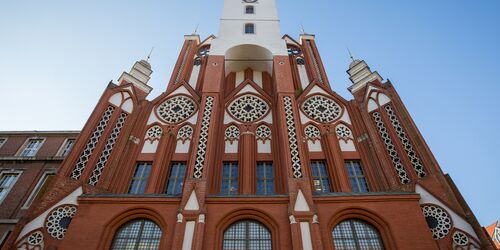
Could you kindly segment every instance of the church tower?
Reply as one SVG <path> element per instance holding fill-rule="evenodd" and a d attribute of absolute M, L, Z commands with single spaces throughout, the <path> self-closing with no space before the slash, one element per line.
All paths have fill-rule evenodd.
<path fill-rule="evenodd" d="M 117 82 L 108 85 L 78 138 L 72 151 L 62 164 L 55 181 L 45 196 L 29 209 L 9 238 L 5 249 L 158 249 L 200 250 L 223 249 L 289 250 L 358 249 L 492 249 L 491 243 L 449 176 L 443 173 L 391 82 L 385 81 L 362 60 L 354 60 L 347 72 L 353 84 L 349 89 L 355 98 L 348 100 L 332 91 L 313 34 L 301 34 L 298 39 L 281 35 L 276 0 L 225 0 L 218 35 L 201 40 L 197 34 L 186 35 L 174 69 L 161 96 L 147 98 L 152 89 L 148 84 L 153 72 L 150 64 L 143 60 L 136 63 L 128 73 L 124 72 Z"/>

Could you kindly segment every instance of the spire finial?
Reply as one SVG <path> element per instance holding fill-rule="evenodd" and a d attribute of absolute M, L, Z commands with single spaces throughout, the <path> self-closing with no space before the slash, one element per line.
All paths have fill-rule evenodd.
<path fill-rule="evenodd" d="M 347 46 L 348 53 L 352 61 L 354 62 L 355 60 L 349 48 Z"/>
<path fill-rule="evenodd" d="M 151 57 L 152 53 L 154 49 L 154 47 L 152 47 L 149 54 L 148 55 L 146 61 L 150 61 L 149 60 Z"/>
<path fill-rule="evenodd" d="M 197 33 L 199 26 L 199 22 L 196 26 L 194 31 L 193 34 L 197 34 Z"/>
<path fill-rule="evenodd" d="M 303 25 L 301 23 L 300 27 L 300 31 L 301 29 L 302 34 L 306 34 L 305 30 Z"/>

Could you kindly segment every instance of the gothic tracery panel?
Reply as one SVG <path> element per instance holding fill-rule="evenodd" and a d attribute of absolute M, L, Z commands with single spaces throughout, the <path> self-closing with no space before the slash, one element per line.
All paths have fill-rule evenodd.
<path fill-rule="evenodd" d="M 454 245 L 459 246 L 467 246 L 469 243 L 469 238 L 465 233 L 458 231 L 456 231 L 453 235 L 452 237 Z"/>
<path fill-rule="evenodd" d="M 314 96 L 307 98 L 302 105 L 302 109 L 307 116 L 318 122 L 325 123 L 329 123 L 334 121 L 339 118 L 342 112 L 342 107 L 333 100 L 329 98 L 322 95 L 314 95 Z"/>
<path fill-rule="evenodd" d="M 375 123 L 378 129 L 387 151 L 395 168 L 397 174 L 402 184 L 406 184 L 410 183 L 410 179 L 403 165 L 390 136 L 386 128 L 379 112 L 373 112 L 372 115 L 375 121 Z"/>
<path fill-rule="evenodd" d="M 189 118 L 195 113 L 196 109 L 196 105 L 193 99 L 187 96 L 179 95 L 168 99 L 157 107 L 157 112 L 160 118 L 164 121 L 171 124 L 175 124 L 183 121 Z"/>
<path fill-rule="evenodd" d="M 193 133 L 193 129 L 190 125 L 186 125 L 182 127 L 178 130 L 177 136 L 177 140 L 180 140 L 184 142 L 187 140 L 191 140 L 192 138 Z"/>
<path fill-rule="evenodd" d="M 77 209 L 75 206 L 70 205 L 66 205 L 57 208 L 51 212 L 48 216 L 45 224 L 48 234 L 54 238 L 59 240 L 63 239 L 73 217 L 75 216 Z"/>
<path fill-rule="evenodd" d="M 240 131 L 236 126 L 232 125 L 226 129 L 224 135 L 225 133 L 225 139 L 228 140 L 232 141 L 234 140 L 238 140 L 240 136 Z"/>
<path fill-rule="evenodd" d="M 448 235 L 452 227 L 452 221 L 450 217 L 447 212 L 443 209 L 437 206 L 431 205 L 424 205 L 421 209 L 433 236 L 435 240 L 441 239 Z"/>
<path fill-rule="evenodd" d="M 111 154 L 115 144 L 118 139 L 120 133 L 127 117 L 127 113 L 122 113 L 117 121 L 115 126 L 112 131 L 109 137 L 98 161 L 96 165 L 88 182 L 91 185 L 96 185 L 98 181 Z"/>
<path fill-rule="evenodd" d="M 80 179 L 81 176 L 86 166 L 88 161 L 92 154 L 96 146 L 106 127 L 114 111 L 114 107 L 109 106 L 104 113 L 102 117 L 94 131 L 91 137 L 87 143 L 78 161 L 75 166 L 73 171 L 70 177 L 76 180 Z"/>
<path fill-rule="evenodd" d="M 302 178 L 301 162 L 298 143 L 297 134 L 295 124 L 295 119 L 294 117 L 291 98 L 285 95 L 284 100 L 284 106 L 286 122 L 290 150 L 291 156 L 291 160 L 292 170 L 294 178 Z"/>
<path fill-rule="evenodd" d="M 316 126 L 312 125 L 307 125 L 304 130 L 304 133 L 307 139 L 314 140 L 312 141 L 320 139 L 321 135 L 320 131 Z"/>
<path fill-rule="evenodd" d="M 419 177 L 425 177 L 426 173 L 424 168 L 419 158 L 412 145 L 405 132 L 405 131 L 390 105 L 386 105 L 385 108 L 393 127 L 397 134 L 400 140 L 415 171 Z"/>
<path fill-rule="evenodd" d="M 335 131 L 338 137 L 338 138 L 345 139 L 353 139 L 353 135 L 351 130 L 346 125 L 340 124 L 336 127 Z"/>
<path fill-rule="evenodd" d="M 147 130 L 146 135 L 146 139 L 153 141 L 155 140 L 159 140 L 161 137 L 163 133 L 163 129 L 160 126 L 156 125 Z"/>
<path fill-rule="evenodd" d="M 256 139 L 259 140 L 267 140 L 271 139 L 271 129 L 266 125 L 260 125 L 256 130 Z"/>
<path fill-rule="evenodd" d="M 213 105 L 214 105 L 214 96 L 207 96 L 201 124 L 200 135 L 198 144 L 197 148 L 196 159 L 194 167 L 194 178 L 198 179 L 203 177 L 203 170 L 207 148 L 208 137 Z"/>
<path fill-rule="evenodd" d="M 238 98 L 231 103 L 228 107 L 228 112 L 235 118 L 243 122 L 253 122 L 262 118 L 268 113 L 270 109 L 268 104 L 263 100 L 261 98 L 254 95 L 248 94 L 249 95 L 244 95 Z"/>

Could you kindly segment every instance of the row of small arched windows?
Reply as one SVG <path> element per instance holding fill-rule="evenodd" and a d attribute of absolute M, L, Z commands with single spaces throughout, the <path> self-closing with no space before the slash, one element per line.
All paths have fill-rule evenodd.
<path fill-rule="evenodd" d="M 272 236 L 270 231 L 266 226 L 259 222 L 254 220 L 242 220 L 234 223 L 225 230 L 223 237 L 223 250 L 272 250 Z M 332 231 L 333 242 L 336 250 L 350 250 L 363 249 L 380 250 L 384 249 L 382 240 L 378 231 L 372 226 L 364 221 L 353 219 L 341 221 Z M 111 250 L 134 250 L 145 249 L 150 250 L 159 249 L 162 232 L 161 228 L 155 223 L 146 219 L 138 219 L 130 222 L 122 226 L 115 234 Z"/>

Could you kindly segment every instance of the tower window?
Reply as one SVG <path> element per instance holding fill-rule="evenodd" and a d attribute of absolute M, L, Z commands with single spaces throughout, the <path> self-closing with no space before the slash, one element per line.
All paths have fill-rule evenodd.
<path fill-rule="evenodd" d="M 25 145 L 25 146 L 21 153 L 20 152 L 20 156 L 31 157 L 35 156 L 38 151 L 41 147 L 44 141 L 44 139 L 29 139 Z"/>
<path fill-rule="evenodd" d="M 245 6 L 245 14 L 255 14 L 255 10 L 254 6 Z"/>
<path fill-rule="evenodd" d="M 169 195 L 177 196 L 182 194 L 182 191 L 186 169 L 186 163 L 184 162 L 173 162 L 171 168 L 167 186 L 167 191 L 165 192 Z"/>
<path fill-rule="evenodd" d="M 331 192 L 331 189 L 328 174 L 326 167 L 326 165 L 324 161 L 314 161 L 312 162 L 311 163 L 311 170 L 313 182 L 313 188 L 316 193 L 327 193 Z"/>
<path fill-rule="evenodd" d="M 275 193 L 275 186 L 274 188 L 275 182 L 273 172 L 273 167 L 272 162 L 258 162 L 256 171 L 257 173 L 256 178 L 257 176 L 257 192 L 255 192 L 259 195 L 270 195 Z"/>
<path fill-rule="evenodd" d="M 238 162 L 224 162 L 223 164 L 222 177 L 221 194 L 226 195 L 233 195 L 238 194 L 238 187 L 239 189 L 238 180 Z"/>
<path fill-rule="evenodd" d="M 148 162 L 149 163 L 141 163 L 137 164 L 137 166 L 129 188 L 129 194 L 143 194 L 145 191 L 146 186 L 151 170 L 152 164 Z"/>
<path fill-rule="evenodd" d="M 245 23 L 245 34 L 255 34 L 255 24 L 251 23 L 247 23 L 246 25 Z"/>
<path fill-rule="evenodd" d="M 352 187 L 352 191 L 356 193 L 364 193 L 369 192 L 368 186 L 365 177 L 363 170 L 359 161 L 346 161 L 345 164 L 349 177 L 350 182 Z"/>

